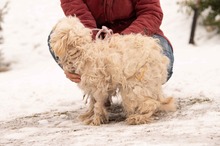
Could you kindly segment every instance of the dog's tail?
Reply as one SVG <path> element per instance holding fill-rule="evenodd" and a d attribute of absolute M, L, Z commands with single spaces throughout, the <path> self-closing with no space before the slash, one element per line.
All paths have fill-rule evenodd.
<path fill-rule="evenodd" d="M 166 111 L 167 112 L 172 111 L 172 112 L 176 111 L 176 103 L 174 98 L 173 97 L 170 97 L 166 98 L 160 98 L 160 101 L 161 105 L 159 109 L 161 111 Z"/>

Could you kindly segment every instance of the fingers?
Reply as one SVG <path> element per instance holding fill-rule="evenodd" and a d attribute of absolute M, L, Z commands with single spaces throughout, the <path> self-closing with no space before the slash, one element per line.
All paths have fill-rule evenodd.
<path fill-rule="evenodd" d="M 67 78 L 71 80 L 73 82 L 78 83 L 82 80 L 81 79 L 80 75 L 74 73 L 70 73 L 66 71 L 63 73 L 65 73 Z"/>
<path fill-rule="evenodd" d="M 82 80 L 79 79 L 69 79 L 73 82 L 78 83 Z"/>

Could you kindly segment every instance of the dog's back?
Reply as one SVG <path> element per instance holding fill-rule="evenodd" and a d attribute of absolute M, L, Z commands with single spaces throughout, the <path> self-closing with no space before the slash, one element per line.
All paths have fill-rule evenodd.
<path fill-rule="evenodd" d="M 96 69 L 94 70 L 100 70 L 103 74 L 107 74 L 110 76 L 117 78 L 116 76 L 124 76 L 126 79 L 129 78 L 139 71 L 145 64 L 160 64 L 163 62 L 164 67 L 160 67 L 161 71 L 159 72 L 165 72 L 169 61 L 167 57 L 162 54 L 161 48 L 156 40 L 150 37 L 145 36 L 138 34 L 133 34 L 129 35 L 121 36 L 122 35 L 113 36 L 107 40 L 98 40 L 94 42 L 92 47 L 90 43 L 87 51 L 86 49 L 86 56 L 91 58 L 90 60 L 94 61 L 91 67 Z M 121 79 L 116 79 L 119 80 Z"/>

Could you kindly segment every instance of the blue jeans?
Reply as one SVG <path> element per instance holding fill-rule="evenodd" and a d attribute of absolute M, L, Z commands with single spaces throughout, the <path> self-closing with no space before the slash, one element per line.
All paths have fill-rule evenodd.
<path fill-rule="evenodd" d="M 154 35 L 151 37 L 158 39 L 159 39 L 159 43 L 161 46 L 163 50 L 163 54 L 168 57 L 170 61 L 169 65 L 167 69 L 168 73 L 167 81 L 170 79 L 173 73 L 173 69 L 174 59 L 173 50 L 171 46 L 167 40 L 163 37 L 159 35 Z"/>
<path fill-rule="evenodd" d="M 50 36 L 52 33 L 52 31 L 51 31 L 48 37 L 47 43 L 49 48 L 49 50 L 53 58 L 59 66 L 63 69 L 62 65 L 59 63 L 59 57 L 55 55 L 55 54 L 52 49 L 50 45 Z"/>
<path fill-rule="evenodd" d="M 174 60 L 173 51 L 171 46 L 167 40 L 163 37 L 159 35 L 154 35 L 151 37 L 159 39 L 160 42 L 159 42 L 163 50 L 163 54 L 169 58 L 170 62 L 167 71 L 168 69 L 168 74 L 167 81 L 169 80 L 173 73 L 173 66 Z M 62 69 L 62 65 L 60 64 L 59 63 L 59 58 L 56 56 L 55 55 L 51 48 L 49 41 L 50 41 L 50 34 L 48 37 L 48 42 L 49 50 L 51 54 L 54 59 Z"/>

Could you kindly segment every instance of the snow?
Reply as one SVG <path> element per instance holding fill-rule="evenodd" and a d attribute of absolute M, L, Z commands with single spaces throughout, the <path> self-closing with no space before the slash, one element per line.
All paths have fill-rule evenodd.
<path fill-rule="evenodd" d="M 174 72 L 173 76 L 163 87 L 167 96 L 172 96 L 177 100 L 178 110 L 173 113 L 166 113 L 153 122 L 149 124 L 133 126 L 128 125 L 122 120 L 118 121 L 112 121 L 108 124 L 98 126 L 89 126 L 85 125 L 78 120 L 77 116 L 85 110 L 87 106 L 82 99 L 82 93 L 75 84 L 66 79 L 64 73 L 53 60 L 48 50 L 47 43 L 47 37 L 54 24 L 64 15 L 60 6 L 60 1 L 44 0 L 11 0 L 8 6 L 8 12 L 5 16 L 3 26 L 4 43 L 0 45 L 6 61 L 11 63 L 11 68 L 8 72 L 0 72 L 0 145 L 55 145 L 59 146 L 64 145 L 85 145 L 89 146 L 96 145 L 113 145 L 117 146 L 126 145 L 156 145 L 161 146 L 172 145 L 215 146 L 220 145 L 220 76 L 220 56 L 220 36 L 211 32 L 207 32 L 202 26 L 198 25 L 196 35 L 196 46 L 188 45 L 192 17 L 178 12 L 179 7 L 176 3 L 176 0 L 172 1 L 163 0 L 161 3 L 164 13 L 164 20 L 161 27 L 166 35 L 173 44 L 175 57 Z M 1 8 L 6 0 L 0 0 L 0 6 Z M 117 102 L 119 99 L 113 99 Z"/>

